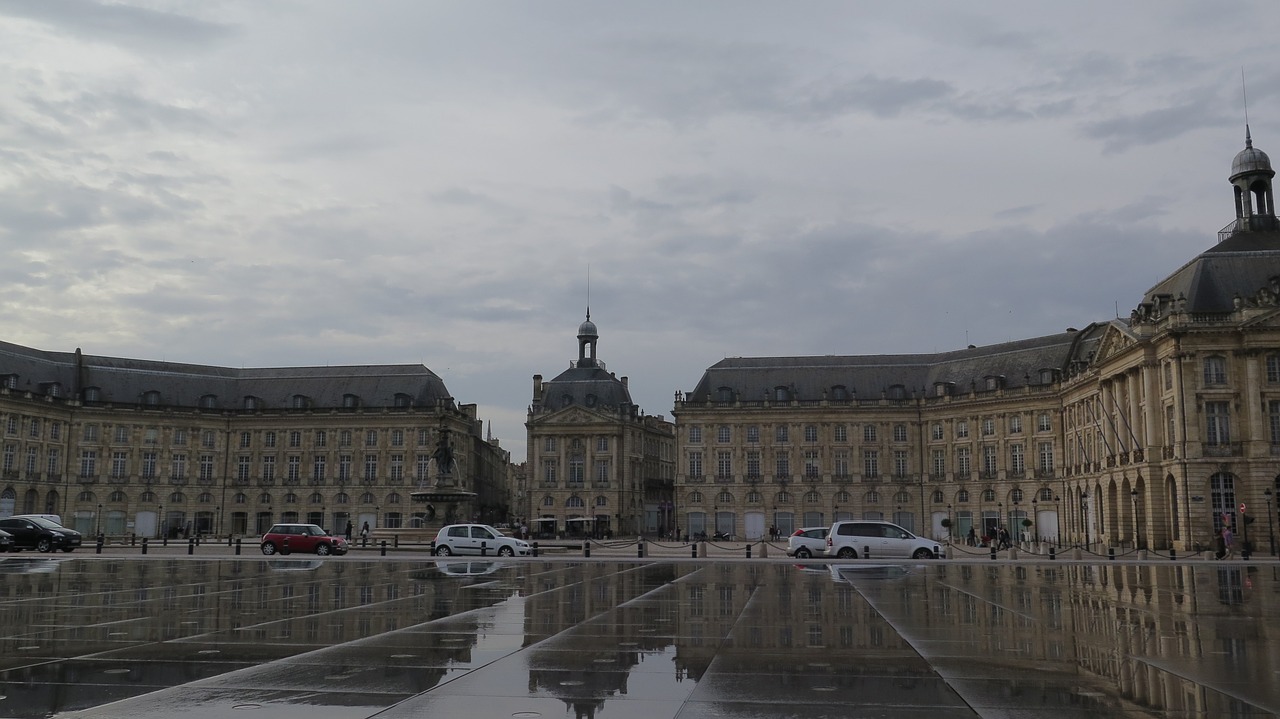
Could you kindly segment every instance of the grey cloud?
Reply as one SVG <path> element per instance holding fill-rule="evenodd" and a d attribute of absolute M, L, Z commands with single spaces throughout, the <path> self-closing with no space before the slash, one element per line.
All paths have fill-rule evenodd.
<path fill-rule="evenodd" d="M 46 24 L 92 42 L 108 42 L 131 49 L 174 51 L 188 52 L 193 49 L 211 45 L 227 38 L 236 31 L 230 26 L 201 20 L 190 16 L 113 3 L 101 3 L 90 0 L 0 0 L 0 15 L 25 18 Z"/>
<path fill-rule="evenodd" d="M 910 80 L 872 76 L 865 76 L 843 82 L 829 89 L 816 89 L 801 105 L 813 115 L 819 117 L 829 117 L 856 111 L 866 112 L 879 117 L 894 117 L 910 108 L 953 95 L 954 89 L 949 83 L 925 78 Z"/>
<path fill-rule="evenodd" d="M 95 92 L 81 91 L 66 99 L 47 99 L 35 94 L 29 94 L 23 98 L 30 108 L 42 117 L 55 123 L 64 132 L 77 135 L 86 132 L 102 132 L 107 133 L 152 131 L 162 129 L 176 131 L 214 131 L 213 125 L 202 111 L 148 99 L 129 92 L 113 91 Z"/>
<path fill-rule="evenodd" d="M 1160 143 L 1180 136 L 1194 130 L 1221 126 L 1230 120 L 1224 109 L 1203 101 L 1194 100 L 1179 105 L 1163 107 L 1133 115 L 1118 117 L 1096 122 L 1085 123 L 1082 128 L 1083 135 L 1102 141 L 1107 152 L 1122 152 L 1132 147 Z"/>

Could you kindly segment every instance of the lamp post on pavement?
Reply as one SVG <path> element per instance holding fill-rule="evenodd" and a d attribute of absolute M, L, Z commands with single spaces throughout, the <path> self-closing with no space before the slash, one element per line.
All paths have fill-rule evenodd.
<path fill-rule="evenodd" d="M 1273 494 L 1271 489 L 1267 488 L 1263 493 L 1267 504 L 1268 524 L 1269 547 L 1271 556 L 1276 556 L 1276 550 L 1275 539 L 1273 531 L 1273 522 L 1271 508 L 1271 503 Z"/>
<path fill-rule="evenodd" d="M 1080 497 L 1081 509 L 1081 518 L 1083 529 L 1085 548 L 1087 551 L 1090 547 L 1089 528 L 1088 505 L 1088 493 L 1082 493 Z"/>

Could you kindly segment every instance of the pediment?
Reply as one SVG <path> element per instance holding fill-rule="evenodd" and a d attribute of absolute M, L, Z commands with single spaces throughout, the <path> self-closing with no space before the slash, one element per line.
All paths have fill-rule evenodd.
<path fill-rule="evenodd" d="M 1280 330 L 1280 308 L 1272 307 L 1267 308 L 1249 309 L 1244 310 L 1247 318 L 1242 326 L 1250 330 Z"/>
<path fill-rule="evenodd" d="M 548 414 L 541 415 L 537 423 L 541 425 L 571 425 L 594 424 L 611 420 L 608 416 L 577 406 L 573 406 Z"/>
<path fill-rule="evenodd" d="M 1116 322 L 1112 322 L 1108 326 L 1096 349 L 1093 363 L 1097 364 L 1110 358 L 1127 352 L 1139 343 L 1139 339 L 1125 327 Z"/>

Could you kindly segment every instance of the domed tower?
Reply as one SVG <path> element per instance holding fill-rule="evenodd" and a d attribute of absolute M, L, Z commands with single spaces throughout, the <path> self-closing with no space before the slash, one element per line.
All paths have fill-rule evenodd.
<path fill-rule="evenodd" d="M 1272 180 L 1275 174 L 1266 153 L 1253 147 L 1249 129 L 1246 125 L 1246 146 L 1233 160 L 1230 181 L 1234 187 L 1237 218 L 1234 229 L 1238 231 L 1278 229 L 1274 207 Z"/>
<path fill-rule="evenodd" d="M 578 367 L 596 367 L 596 346 L 598 339 L 598 334 L 596 326 L 590 319 L 590 313 L 588 308 L 585 321 L 579 326 L 578 331 L 579 350 Z"/>

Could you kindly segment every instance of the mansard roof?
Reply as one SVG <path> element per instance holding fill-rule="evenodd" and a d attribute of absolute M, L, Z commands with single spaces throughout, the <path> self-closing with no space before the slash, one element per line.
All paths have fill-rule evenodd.
<path fill-rule="evenodd" d="M 757 401 L 771 396 L 773 388 L 786 387 L 791 399 L 803 401 L 830 398 L 834 388 L 844 388 L 853 398 L 876 399 L 897 385 L 909 396 L 912 392 L 931 393 L 937 384 L 953 384 L 958 392 L 967 392 L 970 388 L 985 389 L 987 378 L 996 378 L 1001 387 L 1011 388 L 1043 383 L 1042 372 L 1049 371 L 1056 377 L 1074 362 L 1087 361 L 1101 337 L 1103 325 L 1094 324 L 1081 331 L 1069 331 L 1053 335 L 940 353 L 920 354 L 727 358 L 707 369 L 688 399 L 695 402 L 717 400 L 722 387 L 731 390 L 741 401 Z"/>
<path fill-rule="evenodd" d="M 1143 303 L 1150 306 L 1157 306 L 1185 298 L 1185 305 L 1177 309 L 1193 313 L 1224 313 L 1234 311 L 1234 297 L 1251 298 L 1262 288 L 1271 286 L 1273 278 L 1280 277 L 1280 231 L 1265 230 L 1261 231 L 1239 231 L 1194 258 L 1145 293 Z"/>
<path fill-rule="evenodd" d="M 632 406 L 632 400 L 626 385 L 603 367 L 598 365 L 592 366 L 573 366 L 545 384 L 543 391 L 543 406 L 553 409 L 560 409 L 573 405 L 594 408 L 612 408 L 629 411 Z"/>
<path fill-rule="evenodd" d="M 0 341 L 0 376 L 17 376 L 15 390 L 51 395 L 50 385 L 57 383 L 61 397 L 75 398 L 86 388 L 97 388 L 100 403 L 142 404 L 145 393 L 158 393 L 158 405 L 199 407 L 204 396 L 216 397 L 215 408 L 240 409 L 246 396 L 258 399 L 260 409 L 295 407 L 295 397 L 305 398 L 305 405 L 312 408 L 416 406 L 434 406 L 440 401 L 453 401 L 441 378 L 423 365 L 367 365 L 320 367 L 232 368 L 158 361 L 39 350 Z"/>

